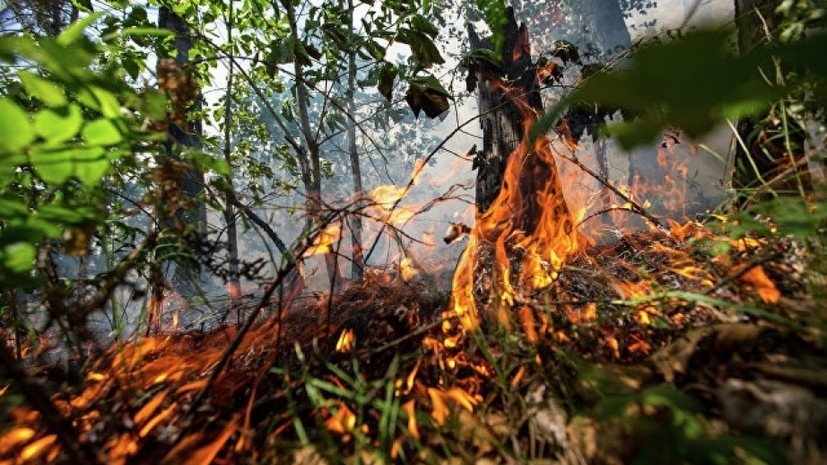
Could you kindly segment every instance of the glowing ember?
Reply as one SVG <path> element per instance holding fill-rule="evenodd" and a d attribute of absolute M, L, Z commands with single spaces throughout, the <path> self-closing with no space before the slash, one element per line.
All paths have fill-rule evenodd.
<path fill-rule="evenodd" d="M 399 269 L 402 276 L 403 280 L 408 281 L 410 280 L 418 274 L 419 274 L 419 270 L 415 266 L 413 262 L 409 257 L 405 257 L 399 264 Z"/>
<path fill-rule="evenodd" d="M 353 431 L 356 425 L 356 416 L 345 404 L 340 402 L 336 407 L 335 412 L 325 423 L 325 425 L 330 431 L 344 435 Z"/>
<path fill-rule="evenodd" d="M 341 334 L 336 344 L 335 349 L 338 352 L 347 352 L 351 351 L 353 346 L 355 345 L 356 339 L 352 329 L 345 329 Z"/>

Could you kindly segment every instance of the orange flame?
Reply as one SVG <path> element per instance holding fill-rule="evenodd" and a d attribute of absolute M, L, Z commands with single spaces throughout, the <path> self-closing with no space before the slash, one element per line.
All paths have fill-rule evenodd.
<path fill-rule="evenodd" d="M 345 329 L 341 334 L 339 338 L 335 347 L 336 352 L 351 352 L 352 348 L 356 341 L 356 338 L 354 334 L 352 329 Z"/>
<path fill-rule="evenodd" d="M 465 329 L 474 329 L 478 324 L 479 319 L 473 290 L 477 248 L 485 245 L 494 246 L 496 286 L 495 296 L 499 301 L 499 307 L 511 307 L 519 294 L 550 286 L 567 259 L 579 251 L 588 241 L 573 228 L 574 220 L 582 217 L 582 213 L 570 215 L 563 195 L 550 138 L 544 135 L 538 138 L 532 147 L 528 143 L 528 133 L 536 118 L 535 111 L 524 98 L 495 80 L 492 85 L 499 88 L 517 104 L 524 116 L 524 138 L 519 147 L 509 156 L 499 194 L 487 211 L 478 216 L 465 251 L 454 277 L 452 303 L 452 308 Z M 536 226 L 526 232 L 521 213 L 534 205 L 540 209 Z M 509 258 L 509 250 L 518 250 L 522 256 L 519 276 L 516 276 L 517 289 L 512 281 L 512 264 Z M 523 172 L 529 167 L 534 171 Z"/>

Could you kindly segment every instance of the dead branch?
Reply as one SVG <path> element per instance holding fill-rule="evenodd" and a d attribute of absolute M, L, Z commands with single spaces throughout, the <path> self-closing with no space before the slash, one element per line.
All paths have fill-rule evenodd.
<path fill-rule="evenodd" d="M 608 179 L 595 172 L 586 166 L 579 160 L 575 157 L 572 157 L 560 154 L 562 158 L 574 164 L 591 176 L 626 202 L 629 203 L 634 211 L 645 218 L 663 232 L 669 235 L 669 229 L 664 226 L 659 220 L 645 210 L 642 206 L 611 184 Z"/>

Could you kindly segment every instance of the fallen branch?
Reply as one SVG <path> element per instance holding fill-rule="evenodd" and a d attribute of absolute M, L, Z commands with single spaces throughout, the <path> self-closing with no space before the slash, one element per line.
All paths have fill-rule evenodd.
<path fill-rule="evenodd" d="M 574 164 L 599 182 L 623 200 L 631 205 L 632 209 L 637 213 L 645 218 L 659 229 L 668 235 L 670 231 L 661 222 L 647 211 L 635 201 L 611 184 L 608 179 L 592 170 L 586 166 L 579 160 L 575 157 L 572 157 L 560 154 L 562 158 Z"/>

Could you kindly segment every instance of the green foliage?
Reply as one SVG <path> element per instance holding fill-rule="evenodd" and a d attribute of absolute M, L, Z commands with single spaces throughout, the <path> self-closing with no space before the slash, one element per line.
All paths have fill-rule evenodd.
<path fill-rule="evenodd" d="M 485 21 L 491 32 L 491 40 L 494 47 L 494 52 L 496 56 L 500 56 L 500 52 L 505 39 L 504 32 L 504 27 L 507 22 L 506 10 L 507 4 L 502 0 L 476 0 L 477 7 L 482 11 Z"/>
<path fill-rule="evenodd" d="M 450 93 L 444 88 L 434 76 L 429 75 L 424 77 L 415 77 L 410 80 L 410 86 L 406 95 L 406 100 L 416 116 L 423 110 L 428 117 L 433 118 L 448 110 L 449 106 L 448 99 L 452 98 Z"/>
<path fill-rule="evenodd" d="M 116 71 L 109 69 L 95 69 L 92 60 L 102 52 L 85 34 L 89 26 L 104 15 L 100 13 L 87 16 L 56 38 L 0 37 L 0 54 L 5 62 L 29 65 L 18 70 L 16 77 L 22 85 L 0 100 L 0 252 L 0 287 L 19 287 L 36 283 L 37 275 L 31 273 L 35 266 L 36 252 L 47 241 L 63 244 L 63 251 L 70 254 L 84 254 L 91 238 L 90 232 L 106 219 L 107 213 L 101 201 L 101 182 L 117 162 L 143 141 L 150 142 L 153 137 L 139 129 L 143 102 L 123 81 Z"/>
<path fill-rule="evenodd" d="M 627 68 L 593 75 L 537 122 L 532 130 L 533 138 L 550 129 L 569 108 L 581 104 L 595 104 L 609 108 L 622 109 L 633 115 L 633 119 L 608 126 L 607 132 L 617 137 L 622 146 L 627 149 L 652 142 L 664 128 L 681 127 L 690 137 L 698 137 L 707 133 L 722 120 L 754 115 L 769 108 L 773 101 L 810 79 L 816 84 L 819 98 L 824 98 L 825 64 L 820 57 L 827 44 L 827 36 L 820 34 L 792 43 L 779 44 L 736 56 L 730 45 L 731 31 L 694 31 L 672 42 L 645 46 L 636 52 Z M 775 72 L 775 62 L 779 59 L 806 72 L 782 85 L 768 80 Z"/>

